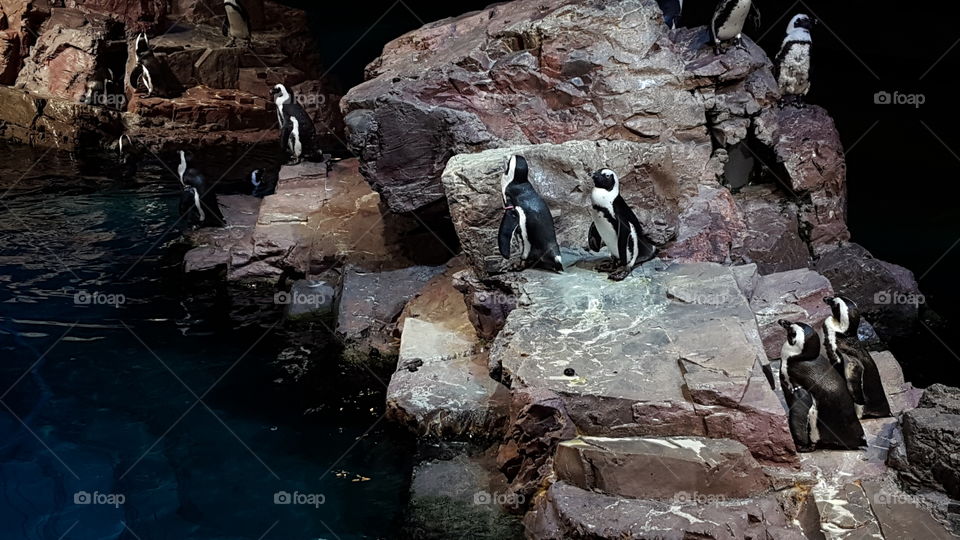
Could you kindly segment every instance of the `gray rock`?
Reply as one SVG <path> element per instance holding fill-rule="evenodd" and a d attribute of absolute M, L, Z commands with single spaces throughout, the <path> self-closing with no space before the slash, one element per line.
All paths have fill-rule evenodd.
<path fill-rule="evenodd" d="M 823 298 L 834 294 L 830 281 L 823 276 L 806 268 L 785 272 L 768 275 L 761 278 L 752 298 L 750 304 L 755 314 L 768 358 L 773 359 L 780 357 L 780 351 L 785 340 L 784 330 L 776 323 L 782 318 L 793 322 L 804 322 L 818 329 L 830 314 L 829 307 L 823 302 Z"/>
<path fill-rule="evenodd" d="M 285 302 L 285 316 L 291 320 L 302 320 L 328 316 L 333 313 L 336 299 L 336 287 L 324 280 L 309 280 L 305 279 L 295 281 L 286 295 L 281 294 L 278 298 Z"/>
<path fill-rule="evenodd" d="M 869 500 L 874 514 L 881 528 L 884 539 L 920 537 L 941 540 L 956 539 L 957 537 L 946 530 L 944 526 L 932 516 L 918 497 L 905 493 L 891 480 L 884 481 L 866 481 L 861 484 L 863 490 Z"/>
<path fill-rule="evenodd" d="M 554 461 L 554 467 L 558 479 L 580 488 L 631 498 L 679 500 L 683 497 L 722 496 L 733 498 L 746 498 L 765 492 L 770 488 L 770 482 L 747 448 L 735 440 L 694 437 L 642 438 L 610 438 L 582 436 L 559 444 Z"/>
<path fill-rule="evenodd" d="M 742 251 L 738 253 L 744 260 L 757 263 L 762 274 L 769 274 L 802 268 L 806 268 L 810 259 L 810 250 L 800 235 L 797 205 L 776 188 L 768 185 L 748 186 L 735 195 L 735 199 L 746 221 L 746 230 Z"/>
<path fill-rule="evenodd" d="M 502 379 L 514 389 L 541 388 L 557 393 L 581 435 L 614 437 L 645 436 L 700 436 L 735 439 L 747 446 L 759 461 L 787 463 L 796 460 L 783 409 L 758 368 L 765 359 L 754 316 L 729 268 L 707 263 L 670 265 L 651 263 L 622 283 L 611 283 L 602 273 L 575 267 L 563 273 L 527 272 L 520 291 L 529 302 L 520 304 L 511 314 L 491 350 L 491 371 L 502 369 Z M 570 367 L 574 375 L 563 374 Z"/>
<path fill-rule="evenodd" d="M 905 412 L 902 417 L 902 427 L 906 462 L 901 464 L 901 478 L 910 485 L 916 487 L 923 486 L 944 492 L 954 499 L 960 499 L 960 412 L 957 408 L 960 397 L 960 389 L 935 385 L 925 392 L 918 408 Z"/>

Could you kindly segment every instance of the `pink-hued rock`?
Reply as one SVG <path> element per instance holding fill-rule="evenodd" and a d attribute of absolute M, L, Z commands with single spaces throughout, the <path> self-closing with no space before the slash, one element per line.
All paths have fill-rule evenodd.
<path fill-rule="evenodd" d="M 169 11 L 169 0 L 65 0 L 65 7 L 78 9 L 84 12 L 93 13 L 108 16 L 119 20 L 125 24 L 128 33 L 154 30 L 163 23 Z"/>
<path fill-rule="evenodd" d="M 20 68 L 21 61 L 20 50 L 20 37 L 16 32 L 9 30 L 0 30 L 0 85 L 12 85 L 15 81 Z"/>
<path fill-rule="evenodd" d="M 785 339 L 785 332 L 776 322 L 782 318 L 793 322 L 803 322 L 819 329 L 824 321 L 830 314 L 830 308 L 823 302 L 823 298 L 834 295 L 834 290 L 829 280 L 816 272 L 808 269 L 799 269 L 761 277 L 750 304 L 756 315 L 767 356 L 771 359 L 779 358 L 781 349 Z"/>
<path fill-rule="evenodd" d="M 685 201 L 684 208 L 678 219 L 679 224 L 677 238 L 663 249 L 661 256 L 680 262 L 721 262 L 730 261 L 735 251 L 742 247 L 746 225 L 729 190 L 719 185 L 701 185 L 696 196 Z"/>

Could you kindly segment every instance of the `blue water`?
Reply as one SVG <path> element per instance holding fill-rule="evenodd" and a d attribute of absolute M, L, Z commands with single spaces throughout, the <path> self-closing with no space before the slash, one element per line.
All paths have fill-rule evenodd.
<path fill-rule="evenodd" d="M 318 337 L 308 357 L 322 368 L 295 387 L 278 383 L 277 355 L 300 330 L 281 323 L 281 314 L 272 304 L 236 303 L 222 290 L 185 281 L 178 270 L 177 230 L 170 230 L 176 207 L 176 179 L 153 163 L 133 182 L 122 182 L 110 158 L 78 160 L 68 155 L 0 145 L 0 536 L 4 539 L 243 539 L 388 538 L 397 527 L 408 491 L 411 452 L 381 419 L 384 388 L 375 380 L 339 367 L 335 340 Z M 287 493 L 306 504 L 280 504 Z"/>

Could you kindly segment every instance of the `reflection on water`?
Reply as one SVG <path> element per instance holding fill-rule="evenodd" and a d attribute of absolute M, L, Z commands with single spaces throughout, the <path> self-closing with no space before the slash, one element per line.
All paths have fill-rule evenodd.
<path fill-rule="evenodd" d="M 277 311 L 265 309 L 240 323 L 231 319 L 222 294 L 182 281 L 171 246 L 178 233 L 169 229 L 176 206 L 177 181 L 160 164 L 151 164 L 132 184 L 119 182 L 119 170 L 108 157 L 77 162 L 72 156 L 0 145 L 0 521 L 4 538 L 244 539 L 389 538 L 405 501 L 411 453 L 384 431 L 382 387 L 344 384 L 349 374 L 337 369 L 333 346 L 312 356 L 330 364 L 328 380 L 317 382 L 310 416 L 303 416 L 304 405 L 287 389 L 274 387 L 270 364 L 284 345 L 284 329 Z M 302 502 L 324 504 L 282 504 L 294 498 Z"/>

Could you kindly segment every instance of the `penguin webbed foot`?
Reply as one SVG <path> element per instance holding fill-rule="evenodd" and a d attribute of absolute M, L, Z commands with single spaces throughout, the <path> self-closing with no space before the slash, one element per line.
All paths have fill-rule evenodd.
<path fill-rule="evenodd" d="M 735 48 L 743 50 L 746 50 L 747 48 L 743 40 L 742 36 L 737 36 L 734 41 L 735 47 Z"/>
<path fill-rule="evenodd" d="M 615 258 L 608 259 L 610 260 L 599 263 L 596 268 L 599 272 L 606 273 L 610 273 L 621 267 L 619 260 Z"/>
<path fill-rule="evenodd" d="M 608 278 L 612 281 L 619 282 L 624 280 L 629 277 L 632 272 L 635 268 L 627 267 L 623 267 L 609 274 Z"/>

